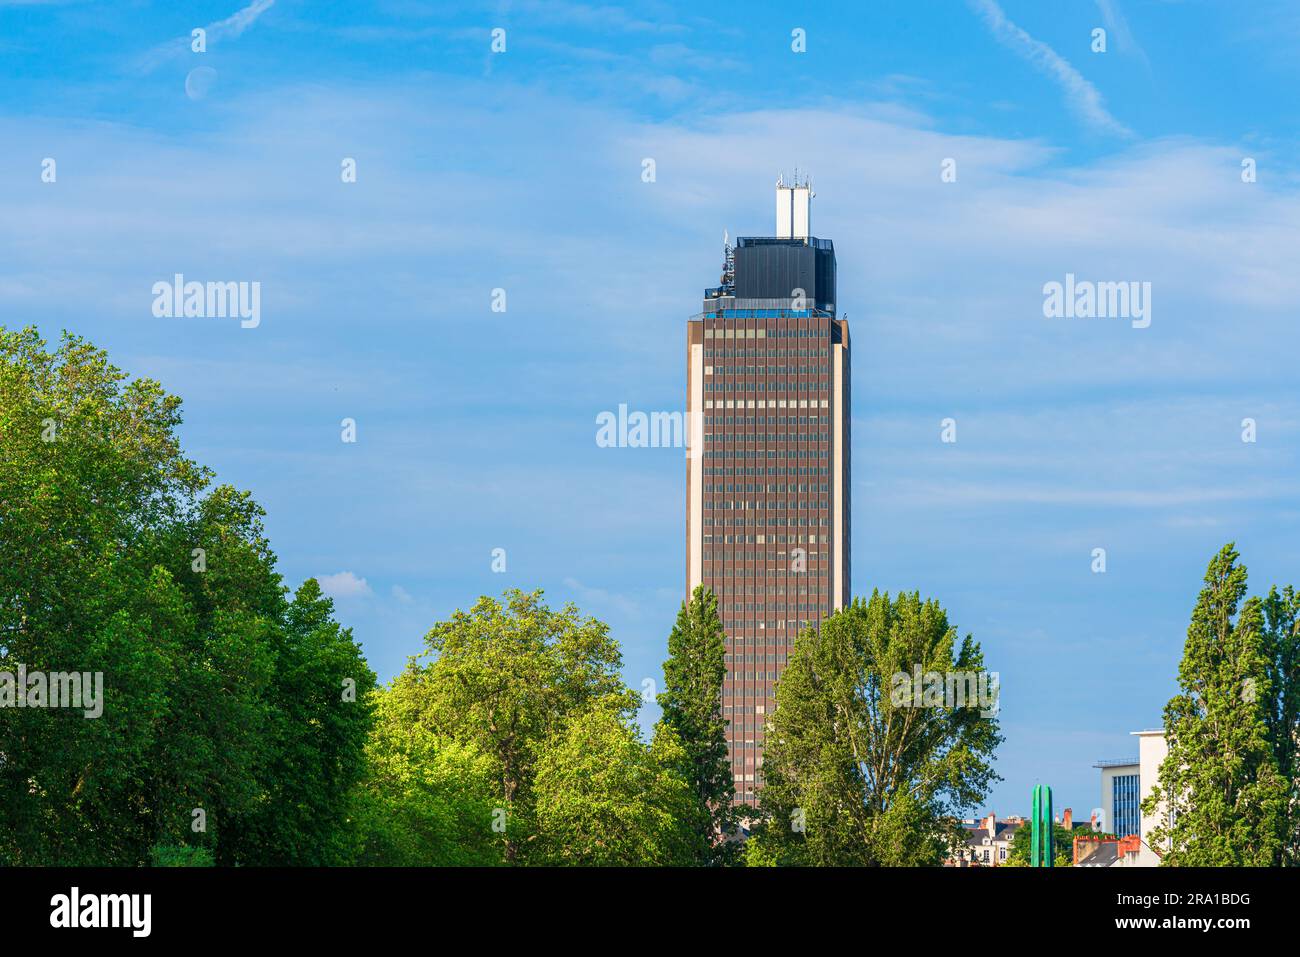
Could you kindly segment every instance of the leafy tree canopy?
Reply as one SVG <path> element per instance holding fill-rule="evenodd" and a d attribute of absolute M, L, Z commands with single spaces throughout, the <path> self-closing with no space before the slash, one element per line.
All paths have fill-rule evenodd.
<path fill-rule="evenodd" d="M 290 602 L 263 531 L 263 512 L 246 492 L 212 484 L 212 473 L 183 456 L 178 437 L 181 401 L 150 379 L 130 379 L 100 350 L 69 334 L 52 350 L 30 329 L 0 332 L 0 672 L 102 674 L 102 713 L 92 719 L 71 708 L 0 708 L 0 862 L 55 865 L 130 865 L 148 862 L 155 847 L 170 861 L 185 847 L 204 847 L 218 863 L 328 863 L 345 852 L 336 841 L 370 722 L 368 695 L 374 679 L 351 635 L 332 620 L 332 605 L 310 580 Z M 345 700 L 345 678 L 356 690 Z"/>
<path fill-rule="evenodd" d="M 911 594 L 890 595 L 874 592 L 869 600 L 857 600 L 799 636 L 778 687 L 776 711 L 769 724 L 760 795 L 764 818 L 754 838 L 763 846 L 752 853 L 788 864 L 833 865 L 940 865 L 954 836 L 952 820 L 983 801 L 996 776 L 990 763 L 999 738 L 995 700 L 938 701 L 910 693 L 914 675 L 934 675 L 976 680 L 985 673 L 981 648 L 968 636 L 960 641 L 939 603 Z"/>

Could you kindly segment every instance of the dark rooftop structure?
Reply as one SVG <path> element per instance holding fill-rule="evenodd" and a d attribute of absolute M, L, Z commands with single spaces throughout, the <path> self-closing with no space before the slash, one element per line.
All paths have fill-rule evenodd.
<path fill-rule="evenodd" d="M 726 243 L 720 285 L 705 290 L 703 312 L 714 315 L 741 310 L 776 310 L 834 317 L 836 309 L 836 260 L 832 241 L 810 235 L 811 185 L 797 180 L 788 187 L 778 180 L 776 236 L 740 236 L 733 245 Z"/>

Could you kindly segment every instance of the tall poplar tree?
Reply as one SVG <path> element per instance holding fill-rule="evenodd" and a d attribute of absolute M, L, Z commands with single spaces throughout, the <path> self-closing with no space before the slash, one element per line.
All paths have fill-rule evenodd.
<path fill-rule="evenodd" d="M 1157 783 L 1143 805 L 1143 813 L 1158 818 L 1149 840 L 1166 865 L 1201 866 L 1264 866 L 1282 863 L 1287 791 L 1270 736 L 1270 718 L 1277 698 L 1265 629 L 1265 603 L 1256 597 L 1246 600 L 1247 572 L 1231 542 L 1211 560 L 1190 624 L 1179 670 L 1180 692 L 1166 704 L 1164 721 L 1168 753 L 1160 768 Z"/>
<path fill-rule="evenodd" d="M 729 839 L 736 831 L 736 812 L 732 802 L 733 786 L 725 736 L 726 723 L 721 710 L 722 683 L 725 676 L 725 636 L 718 611 L 717 597 L 701 584 L 681 607 L 668 641 L 669 658 L 664 665 L 664 692 L 658 695 L 664 723 L 679 738 L 684 750 L 682 773 L 691 785 L 698 811 L 695 827 L 698 864 L 721 865 L 736 861 L 738 846 Z"/>
<path fill-rule="evenodd" d="M 1280 863 L 1287 866 L 1300 866 L 1300 756 L 1297 752 L 1300 747 L 1300 594 L 1290 585 L 1280 591 L 1274 586 L 1263 600 L 1265 653 L 1268 661 L 1270 698 L 1266 704 L 1269 736 L 1280 773 L 1287 786 L 1286 812 L 1281 826 L 1282 855 Z"/>

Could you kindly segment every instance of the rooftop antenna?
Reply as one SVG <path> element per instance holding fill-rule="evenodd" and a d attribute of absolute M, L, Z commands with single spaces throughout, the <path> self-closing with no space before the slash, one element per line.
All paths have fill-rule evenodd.
<path fill-rule="evenodd" d="M 811 202 L 813 195 L 809 178 L 805 177 L 801 182 L 797 167 L 792 181 L 790 185 L 785 184 L 783 175 L 778 178 L 776 189 L 776 238 L 802 240 L 806 243 L 811 235 L 810 224 Z"/>

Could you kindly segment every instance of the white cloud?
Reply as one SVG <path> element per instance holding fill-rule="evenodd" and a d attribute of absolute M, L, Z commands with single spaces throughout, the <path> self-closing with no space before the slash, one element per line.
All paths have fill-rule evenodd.
<path fill-rule="evenodd" d="M 1115 47 L 1119 52 L 1136 56 L 1150 69 L 1149 61 L 1144 51 L 1134 38 L 1117 0 L 1097 0 L 1097 5 L 1102 15 L 1109 38 L 1113 39 Z"/>
<path fill-rule="evenodd" d="M 204 28 L 209 46 L 214 43 L 237 38 L 256 22 L 259 17 L 274 5 L 275 0 L 254 0 L 250 4 L 224 19 L 210 23 Z M 141 57 L 136 66 L 144 73 L 157 67 L 167 60 L 191 51 L 191 36 L 187 35 L 160 44 Z"/>
<path fill-rule="evenodd" d="M 413 87 L 273 90 L 232 100 L 216 134 L 199 143 L 121 125 L 71 126 L 55 120 L 0 119 L 0 139 L 79 170 L 56 190 L 0 179 L 0 252 L 10 269 L 0 288 L 0 311 L 69 325 L 184 397 L 197 456 L 254 491 L 275 515 L 303 517 L 355 508 L 373 529 L 327 561 L 402 580 L 401 567 L 424 566 L 429 539 L 466 541 L 434 559 L 443 582 L 481 566 L 486 514 L 528 542 L 568 542 L 563 565 L 536 573 L 573 576 L 582 601 L 632 613 L 652 606 L 642 588 L 616 594 L 634 571 L 605 568 L 627 542 L 660 543 L 676 562 L 683 458 L 671 450 L 597 450 L 592 416 L 623 401 L 648 410 L 681 407 L 680 324 L 713 274 L 722 231 L 761 235 L 771 229 L 770 186 L 779 165 L 811 167 L 818 189 L 813 229 L 837 245 L 841 307 L 849 312 L 854 344 L 855 457 L 874 486 L 857 501 L 926 508 L 926 498 L 989 514 L 1018 499 L 1056 509 L 1111 510 L 1131 528 L 1135 509 L 1217 518 L 1292 491 L 1283 427 L 1295 409 L 1268 410 L 1262 400 L 1291 387 L 1300 331 L 1292 316 L 1300 291 L 1300 200 L 1280 156 L 1267 182 L 1243 185 L 1234 146 L 1179 138 L 1123 147 L 1101 160 L 1072 165 L 1044 141 L 948 134 L 925 115 L 860 105 L 735 113 L 696 122 L 648 122 L 507 85 L 491 94 L 512 142 L 529 142 L 536 176 L 518 177 L 490 152 L 447 170 L 418 162 L 418 142 L 441 128 L 470 143 L 485 125 L 484 95 L 468 83 L 432 94 Z M 276 311 L 255 342 L 147 320 L 149 283 L 191 263 L 207 277 L 262 278 Z M 1041 286 L 1070 272 L 1087 279 L 1152 280 L 1156 305 L 1152 327 L 1044 320 Z M 458 309 L 485 309 L 482 290 L 508 284 L 519 350 L 547 357 L 494 367 L 487 376 L 458 349 L 393 349 L 392 342 L 455 339 Z M 328 158 L 361 141 L 370 145 L 362 166 L 363 216 Z M 366 456 L 350 455 L 320 407 L 370 417 Z M 299 531 L 298 553 L 324 556 L 341 547 L 335 529 Z M 399 408 L 373 403 L 366 381 L 382 371 L 411 402 Z M 625 312 L 588 347 L 583 325 L 616 295 Z M 564 191 L 544 187 L 564 175 L 588 183 L 587 202 L 575 214 Z M 1232 481 L 1257 493 L 1233 499 L 1205 495 L 1228 475 L 1210 454 L 1226 456 Z M 432 416 L 447 400 L 424 383 L 445 382 L 473 414 Z M 560 316 L 575 338 L 572 355 L 543 351 Z M 950 413 L 959 419 L 960 446 L 939 448 L 937 422 Z M 365 270 L 380 298 L 337 281 L 344 268 Z M 1245 447 L 1236 434 L 1245 415 L 1260 419 L 1262 443 Z M 660 180 L 650 188 L 635 174 L 644 155 L 659 159 Z M 547 132 L 562 124 L 590 147 L 578 155 Z M 355 341 L 355 314 L 372 311 L 374 336 Z M 939 160 L 959 157 L 959 182 L 940 183 Z M 1185 411 L 1152 400 L 1200 394 L 1207 400 Z M 837 149 L 801 152 L 788 130 Z M 520 399 L 531 392 L 559 397 L 545 408 Z M 454 467 L 457 460 L 486 463 L 479 473 Z M 431 257 L 443 264 L 435 277 L 420 270 Z"/>
<path fill-rule="evenodd" d="M 1101 94 L 1074 67 L 1047 44 L 1034 38 L 1008 18 L 995 0 L 970 0 L 972 7 L 981 15 L 997 39 L 1055 79 L 1065 93 L 1069 103 L 1085 120 L 1096 128 L 1106 132 L 1123 135 L 1132 135 L 1130 131 L 1115 119 L 1106 109 Z"/>
<path fill-rule="evenodd" d="M 624 595 L 604 589 L 589 586 L 571 577 L 566 577 L 563 581 L 564 585 L 574 591 L 583 606 L 584 613 L 602 612 L 609 609 L 616 610 L 627 617 L 640 617 L 641 611 L 636 601 Z"/>
<path fill-rule="evenodd" d="M 220 39 L 237 37 L 249 27 L 268 9 L 274 5 L 275 0 L 255 0 L 246 7 L 227 18 L 209 25 L 207 29 L 209 39 L 215 38 Z"/>
<path fill-rule="evenodd" d="M 317 576 L 317 580 L 325 594 L 333 598 L 351 598 L 368 597 L 372 595 L 373 591 L 365 578 L 358 578 L 352 571 L 344 571 L 337 574 Z"/>
<path fill-rule="evenodd" d="M 400 585 L 392 585 L 390 592 L 393 598 L 402 604 L 411 604 L 414 600 L 413 596 L 404 588 Z"/>

